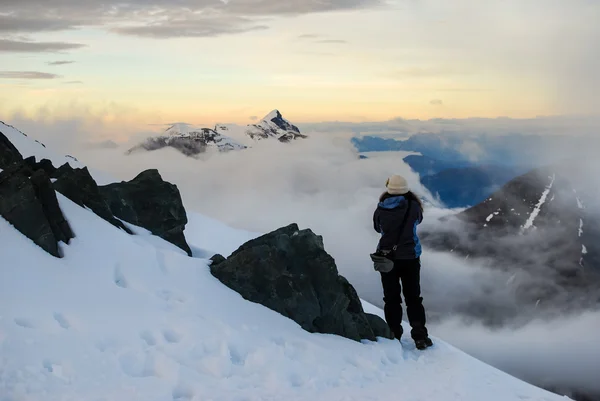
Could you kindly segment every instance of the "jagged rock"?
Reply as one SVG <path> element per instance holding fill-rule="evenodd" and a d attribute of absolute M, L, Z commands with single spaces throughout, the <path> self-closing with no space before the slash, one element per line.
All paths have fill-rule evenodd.
<path fill-rule="evenodd" d="M 345 278 L 339 275 L 334 259 L 325 251 L 321 236 L 317 236 L 310 230 L 300 230 L 296 224 L 292 224 L 247 242 L 226 259 L 219 255 L 214 255 L 210 268 L 212 274 L 224 284 L 238 292 L 246 299 L 263 305 L 297 322 L 301 327 L 310 332 L 336 334 L 356 341 L 363 339 L 376 340 L 373 324 L 379 334 L 383 331 L 380 326 L 387 324 L 377 317 L 368 317 L 364 312 L 359 298 L 355 290 Z"/>
<path fill-rule="evenodd" d="M 132 224 L 145 228 L 160 237 L 184 250 L 188 255 L 192 255 L 191 250 L 185 239 L 184 228 L 188 221 L 186 212 L 177 186 L 163 180 L 156 168 L 141 173 L 132 180 L 128 182 L 115 183 L 100 187 L 100 192 L 107 202 L 112 213 L 119 218 Z"/>
<path fill-rule="evenodd" d="M 116 227 L 122 229 L 131 235 L 132 233 L 122 222 L 115 218 L 103 196 L 102 196 L 96 183 L 88 171 L 87 167 L 72 169 L 61 167 L 61 174 L 54 184 L 54 189 L 62 194 L 80 206 L 87 207 L 100 217 Z"/>
<path fill-rule="evenodd" d="M 46 170 L 39 169 L 31 175 L 30 179 L 35 189 L 36 195 L 42 206 L 56 240 L 68 244 L 71 238 L 74 238 L 74 235 L 69 224 L 62 213 L 57 200 L 56 194 Z"/>
<path fill-rule="evenodd" d="M 4 169 L 8 168 L 11 164 L 17 163 L 23 160 L 22 156 L 16 148 L 8 139 L 5 135 L 0 132 L 0 169 Z"/>
<path fill-rule="evenodd" d="M 51 161 L 47 159 L 43 159 L 37 162 L 35 156 L 31 156 L 23 160 L 33 171 L 35 171 L 40 169 L 46 172 L 48 176 L 52 176 L 57 170 L 53 165 Z"/>
<path fill-rule="evenodd" d="M 43 170 L 39 170 L 32 174 L 31 169 L 23 163 L 12 165 L 0 173 L 0 214 L 18 230 L 47 252 L 56 257 L 61 257 L 58 247 L 58 240 L 68 243 L 73 236 L 71 229 L 60 209 L 56 196 L 49 178 Z"/>
<path fill-rule="evenodd" d="M 72 172 L 74 170 L 73 169 L 68 162 L 66 163 L 65 163 L 54 171 L 50 176 L 52 177 L 50 178 L 58 178 L 64 174 L 68 172 Z"/>

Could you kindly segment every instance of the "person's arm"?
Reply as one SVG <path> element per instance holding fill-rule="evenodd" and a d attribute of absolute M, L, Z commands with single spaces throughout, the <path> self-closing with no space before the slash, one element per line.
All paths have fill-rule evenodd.
<path fill-rule="evenodd" d="M 377 208 L 374 212 L 373 217 L 373 225 L 374 229 L 377 233 L 381 233 L 380 230 L 378 219 L 378 215 L 379 215 Z"/>

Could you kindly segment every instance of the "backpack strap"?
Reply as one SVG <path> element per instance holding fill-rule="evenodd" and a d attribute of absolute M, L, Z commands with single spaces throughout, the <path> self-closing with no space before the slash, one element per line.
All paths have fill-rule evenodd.
<path fill-rule="evenodd" d="M 411 200 L 407 198 L 408 205 L 407 209 L 401 224 L 399 231 L 399 236 L 400 238 L 402 234 L 406 225 L 410 212 L 411 208 Z M 394 252 L 395 251 L 397 250 L 399 244 L 397 244 L 392 248 Z M 400 239 L 399 237 L 398 242 Z"/>

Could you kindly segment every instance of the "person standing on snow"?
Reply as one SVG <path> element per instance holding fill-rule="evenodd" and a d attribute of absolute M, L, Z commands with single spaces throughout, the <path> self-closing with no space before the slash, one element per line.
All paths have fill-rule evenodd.
<path fill-rule="evenodd" d="M 426 317 L 421 295 L 420 282 L 420 266 L 421 247 L 417 232 L 417 225 L 423 221 L 423 205 L 417 196 L 409 190 L 408 184 L 404 177 L 397 175 L 392 175 L 386 182 L 387 190 L 381 196 L 373 217 L 374 229 L 381 234 L 376 253 L 371 255 L 375 264 L 375 269 L 380 272 L 384 296 L 384 310 L 385 318 L 396 339 L 400 340 L 403 333 L 402 322 L 402 302 L 401 293 L 403 289 L 409 323 L 412 328 L 411 335 L 417 348 L 421 350 L 433 345 L 426 327 Z"/>

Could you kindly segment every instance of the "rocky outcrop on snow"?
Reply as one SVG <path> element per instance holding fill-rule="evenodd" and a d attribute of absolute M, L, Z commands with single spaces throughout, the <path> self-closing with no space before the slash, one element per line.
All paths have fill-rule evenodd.
<path fill-rule="evenodd" d="M 246 147 L 232 139 L 209 128 L 194 128 L 186 124 L 179 123 L 173 125 L 167 129 L 163 135 L 149 138 L 143 143 L 128 150 L 127 154 L 142 150 L 152 151 L 168 147 L 172 147 L 187 156 L 195 156 L 205 152 L 209 149 L 214 149 L 220 152 L 226 152 L 234 150 L 240 150 Z"/>
<path fill-rule="evenodd" d="M 310 230 L 300 230 L 296 224 L 292 224 L 247 242 L 226 259 L 220 255 L 216 255 L 212 258 L 211 273 L 223 283 L 239 293 L 246 299 L 263 305 L 293 320 L 309 332 L 334 334 L 358 341 L 362 339 L 375 340 L 377 336 L 392 338 L 389 329 L 384 321 L 376 316 L 365 314 L 356 291 L 345 278 L 339 275 L 334 259 L 325 250 L 321 236 L 316 235 Z"/>
<path fill-rule="evenodd" d="M 192 255 L 191 250 L 185 239 L 184 230 L 188 221 L 186 212 L 177 186 L 163 180 L 157 169 L 143 171 L 131 181 L 110 184 L 99 188 L 101 194 L 107 202 L 111 212 L 120 219 L 132 224 L 145 228 L 160 237 L 184 250 L 188 255 Z"/>
<path fill-rule="evenodd" d="M 57 168 L 50 159 L 42 158 L 38 161 L 34 155 L 23 159 L 21 153 L 9 138 L 13 139 L 27 152 L 36 154 L 41 144 L 10 126 L 2 124 L 8 134 L 0 133 L 0 215 L 43 249 L 54 256 L 61 257 L 58 243 L 61 241 L 67 244 L 74 235 L 59 206 L 56 194 L 57 191 L 78 205 L 87 208 L 114 226 L 132 235 L 133 233 L 122 221 L 142 227 L 179 247 L 191 256 L 191 251 L 184 237 L 184 229 L 187 222 L 187 217 L 180 194 L 176 186 L 162 180 L 157 170 L 148 170 L 141 173 L 131 181 L 99 187 L 86 167 L 74 168 L 68 163 L 78 162 L 74 157 L 65 157 L 68 161 Z M 54 161 L 62 159 L 52 156 Z M 51 153 L 43 152 L 45 156 Z"/>
<path fill-rule="evenodd" d="M 36 159 L 33 155 L 23 160 L 33 171 L 40 169 L 43 170 L 52 178 L 57 178 L 56 171 L 58 170 L 54 166 L 51 161 L 47 159 L 43 159 L 36 163 Z"/>
<path fill-rule="evenodd" d="M 0 215 L 10 223 L 18 230 L 47 252 L 56 257 L 61 257 L 57 243 L 61 241 L 68 244 L 70 240 L 74 235 L 59 206 L 56 195 L 49 177 L 43 169 L 32 170 L 25 162 L 17 162 L 0 172 Z"/>
<path fill-rule="evenodd" d="M 60 174 L 54 184 L 54 189 L 80 206 L 87 207 L 100 217 L 116 227 L 121 229 L 130 234 L 132 233 L 122 222 L 115 218 L 106 201 L 102 196 L 96 183 L 88 171 L 87 167 L 72 169 L 68 164 L 60 169 Z"/>
<path fill-rule="evenodd" d="M 14 163 L 17 163 L 23 160 L 21 153 L 16 148 L 1 131 L 0 133 L 0 169 L 5 169 Z"/>

